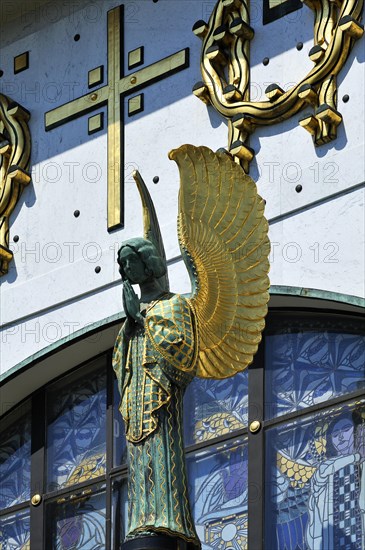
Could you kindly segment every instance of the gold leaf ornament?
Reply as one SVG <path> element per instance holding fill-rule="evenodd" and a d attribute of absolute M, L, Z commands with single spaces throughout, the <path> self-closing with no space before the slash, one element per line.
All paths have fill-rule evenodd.
<path fill-rule="evenodd" d="M 310 133 L 316 146 L 325 144 L 336 138 L 338 125 L 342 122 L 342 116 L 337 110 L 337 76 L 342 69 L 350 53 L 355 42 L 363 36 L 364 30 L 361 22 L 364 0 L 302 0 L 307 9 L 312 9 L 314 18 L 313 43 L 309 56 L 314 65 L 302 79 L 285 91 L 274 81 L 265 90 L 267 101 L 254 101 L 250 99 L 250 75 L 251 71 L 250 52 L 254 30 L 250 25 L 250 2 L 246 0 L 217 0 L 208 23 L 200 21 L 194 25 L 193 31 L 202 41 L 201 64 L 202 81 L 197 82 L 193 88 L 193 93 L 207 105 L 211 104 L 218 113 L 227 119 L 229 132 L 228 148 L 248 173 L 249 165 L 254 156 L 254 152 L 248 145 L 249 137 L 257 127 L 279 123 L 294 116 L 301 110 L 309 106 L 313 112 L 299 119 L 299 124 Z"/>
<path fill-rule="evenodd" d="M 251 363 L 259 345 L 264 327 L 269 297 L 269 260 L 270 244 L 268 236 L 268 223 L 264 216 L 264 200 L 258 195 L 255 183 L 225 151 L 215 153 L 206 147 L 184 146 L 170 152 L 169 157 L 178 164 L 181 179 L 179 196 L 178 237 L 183 257 L 189 271 L 193 289 L 189 300 L 197 320 L 199 347 L 197 377 L 223 379 L 242 371 Z"/>
<path fill-rule="evenodd" d="M 0 94 L 0 277 L 8 272 L 9 264 L 13 257 L 13 253 L 9 247 L 9 223 L 10 217 L 19 200 L 24 187 L 30 183 L 31 177 L 29 172 L 30 164 L 31 140 L 28 122 L 31 114 L 22 106 L 14 102 L 7 96 Z"/>
<path fill-rule="evenodd" d="M 278 452 L 277 455 L 277 466 L 281 473 L 289 478 L 292 487 L 303 487 L 309 481 L 316 471 L 316 467 L 302 461 L 297 462 Z"/>

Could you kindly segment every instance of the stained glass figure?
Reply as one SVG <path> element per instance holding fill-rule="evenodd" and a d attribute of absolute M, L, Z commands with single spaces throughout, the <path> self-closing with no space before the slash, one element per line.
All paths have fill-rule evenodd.
<path fill-rule="evenodd" d="M 30 429 L 31 425 L 30 416 L 30 408 L 27 406 L 24 411 L 24 406 L 11 416 L 11 424 L 6 426 L 3 421 L 1 428 L 0 451 L 0 509 L 4 509 L 22 502 L 30 498 L 30 482 L 31 438 Z"/>
<path fill-rule="evenodd" d="M 30 550 L 30 517 L 29 510 L 27 509 L 10 515 L 0 517 L 0 550 Z"/>
<path fill-rule="evenodd" d="M 106 515 L 105 492 L 100 492 L 88 497 L 83 497 L 77 498 L 65 503 L 52 503 L 47 506 L 47 513 L 48 523 L 46 531 L 47 537 L 46 548 L 50 550 L 104 550 L 106 547 Z"/>
<path fill-rule="evenodd" d="M 248 412 L 248 369 L 230 378 L 222 380 L 194 379 L 186 391 L 184 403 L 184 432 L 186 445 L 203 442 L 247 426 Z"/>
<path fill-rule="evenodd" d="M 49 422 L 47 432 L 47 455 L 48 475 L 47 482 L 48 490 L 54 490 L 97 477 L 105 473 L 106 449 L 106 379 L 105 368 L 100 369 L 100 362 L 94 366 L 88 365 L 87 372 L 83 369 L 77 373 L 77 377 L 72 375 L 67 379 L 52 386 L 47 395 L 48 418 Z"/>
<path fill-rule="evenodd" d="M 356 334 L 343 334 L 332 331 L 317 332 L 309 329 L 296 329 L 293 322 L 294 327 L 266 337 L 265 383 L 266 387 L 265 411 L 268 418 L 296 411 L 317 404 L 358 389 L 365 388 L 365 336 Z"/>
<path fill-rule="evenodd" d="M 360 550 L 364 548 L 365 480 L 365 400 L 349 405 L 341 406 L 270 429 L 267 433 L 266 447 L 267 451 L 266 486 L 266 540 L 272 541 L 272 550 L 335 550 Z"/>
<path fill-rule="evenodd" d="M 245 550 L 247 546 L 247 534 L 248 485 L 247 481 L 248 467 L 247 440 L 233 440 L 230 445 L 226 445 L 196 454 L 188 458 L 187 463 L 191 502 L 193 503 L 193 513 L 197 532 L 202 543 L 202 550 Z"/>

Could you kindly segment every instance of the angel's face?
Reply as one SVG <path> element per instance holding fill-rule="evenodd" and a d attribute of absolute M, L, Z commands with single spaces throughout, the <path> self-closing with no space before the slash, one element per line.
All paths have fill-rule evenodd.
<path fill-rule="evenodd" d="M 128 246 L 124 246 L 119 255 L 119 262 L 126 277 L 132 284 L 140 284 L 145 282 L 150 278 L 150 274 L 147 271 L 145 265 L 137 253 L 131 248 Z"/>
<path fill-rule="evenodd" d="M 338 454 L 345 455 L 349 454 L 353 452 L 354 442 L 354 427 L 352 423 L 347 419 L 342 419 L 337 422 L 333 428 L 332 435 L 332 442 Z"/>

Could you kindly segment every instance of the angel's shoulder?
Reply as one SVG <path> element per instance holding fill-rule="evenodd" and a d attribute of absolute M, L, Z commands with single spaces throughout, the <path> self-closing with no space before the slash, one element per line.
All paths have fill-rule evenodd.
<path fill-rule="evenodd" d="M 176 293 L 170 292 L 170 293 L 160 300 L 159 303 L 164 306 L 168 306 L 174 308 L 187 308 L 189 307 L 189 303 L 187 299 L 184 295 Z"/>
<path fill-rule="evenodd" d="M 177 308 L 186 309 L 190 309 L 189 301 L 188 300 L 184 295 L 176 293 L 171 293 L 171 295 L 168 299 L 172 307 Z"/>
<path fill-rule="evenodd" d="M 185 314 L 190 313 L 191 308 L 188 299 L 184 296 L 180 294 L 171 292 L 154 303 L 153 307 L 149 311 L 148 313 L 154 315 L 165 314 L 165 317 L 168 312 L 174 315 Z"/>

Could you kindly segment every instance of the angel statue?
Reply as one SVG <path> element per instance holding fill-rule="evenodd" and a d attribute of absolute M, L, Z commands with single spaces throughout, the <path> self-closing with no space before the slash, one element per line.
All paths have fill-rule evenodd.
<path fill-rule="evenodd" d="M 128 527 L 123 549 L 181 549 L 192 550 L 201 548 L 189 505 L 182 428 L 182 408 L 184 391 L 194 377 L 223 379 L 245 369 L 252 361 L 259 344 L 267 313 L 269 254 L 268 224 L 264 216 L 264 202 L 257 192 L 255 184 L 227 152 L 213 153 L 209 148 L 184 145 L 168 155 L 178 164 L 181 178 L 179 198 L 178 235 L 182 256 L 190 275 L 192 287 L 190 297 L 170 292 L 169 287 L 165 254 L 156 214 L 150 195 L 139 173 L 135 171 L 134 176 L 142 199 L 144 219 L 144 238 L 135 238 L 123 242 L 117 255 L 123 282 L 123 303 L 126 319 L 117 338 L 112 358 L 121 397 L 120 410 L 124 420 L 127 440 L 129 478 L 128 485 Z M 140 285 L 140 299 L 133 289 L 133 285 Z"/>

